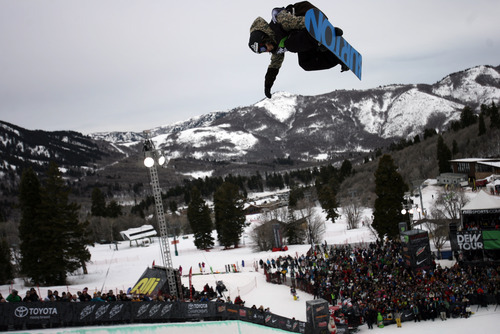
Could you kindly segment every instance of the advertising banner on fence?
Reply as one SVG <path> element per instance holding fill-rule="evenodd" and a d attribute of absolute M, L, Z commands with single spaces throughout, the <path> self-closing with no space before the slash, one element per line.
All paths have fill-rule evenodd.
<path fill-rule="evenodd" d="M 65 321 L 64 320 L 67 316 L 71 316 L 73 312 L 68 312 L 67 308 L 63 305 L 52 303 L 32 302 L 34 303 L 10 303 L 5 305 L 10 306 L 7 311 L 3 315 L 10 321 L 12 325 L 17 326 L 25 324 L 36 324 L 42 322 L 54 324 L 58 324 Z"/>
<path fill-rule="evenodd" d="M 55 325 L 62 327 L 73 326 L 88 326 L 112 323 L 116 324 L 123 323 L 146 322 L 178 322 L 198 320 L 239 320 L 298 333 L 305 333 L 306 323 L 294 319 L 290 319 L 267 312 L 231 304 L 208 302 L 118 302 L 92 302 L 70 303 L 59 302 L 5 303 L 0 303 L 0 327 L 13 326 L 20 329 L 25 325 L 34 325 L 40 327 L 51 327 Z"/>

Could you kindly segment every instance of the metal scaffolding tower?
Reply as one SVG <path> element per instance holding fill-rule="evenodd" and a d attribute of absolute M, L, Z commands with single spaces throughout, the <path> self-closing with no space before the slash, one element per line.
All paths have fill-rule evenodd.
<path fill-rule="evenodd" d="M 165 161 L 164 157 L 158 154 L 156 150 L 153 142 L 149 137 L 147 132 L 145 132 L 144 154 L 146 158 L 144 162 L 150 173 L 150 177 L 153 195 L 154 197 L 157 220 L 160 231 L 160 245 L 163 264 L 166 271 L 170 294 L 179 297 L 175 274 L 172 261 L 168 239 L 168 235 L 167 224 L 163 207 L 161 192 L 156 164 L 163 165 Z"/>

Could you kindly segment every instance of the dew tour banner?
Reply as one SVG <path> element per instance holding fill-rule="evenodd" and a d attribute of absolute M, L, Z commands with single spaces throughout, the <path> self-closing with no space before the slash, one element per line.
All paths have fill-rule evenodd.
<path fill-rule="evenodd" d="M 500 249 L 500 231 L 493 230 L 495 231 L 463 231 L 457 232 L 453 235 L 450 235 L 450 239 L 451 245 L 453 251 L 461 251 L 486 250 L 496 250 Z"/>

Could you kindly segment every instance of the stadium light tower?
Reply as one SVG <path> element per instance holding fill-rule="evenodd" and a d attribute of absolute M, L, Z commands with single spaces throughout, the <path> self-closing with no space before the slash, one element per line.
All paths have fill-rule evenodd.
<path fill-rule="evenodd" d="M 174 294 L 177 296 L 176 280 L 168 240 L 168 235 L 167 224 L 164 211 L 157 169 L 156 165 L 163 166 L 167 162 L 165 157 L 156 149 L 153 141 L 149 137 L 149 132 L 144 130 L 145 139 L 143 148 L 144 158 L 144 164 L 149 170 L 153 195 L 155 203 L 156 215 L 160 233 L 160 245 L 163 264 L 167 274 L 167 278 L 171 295 Z"/>

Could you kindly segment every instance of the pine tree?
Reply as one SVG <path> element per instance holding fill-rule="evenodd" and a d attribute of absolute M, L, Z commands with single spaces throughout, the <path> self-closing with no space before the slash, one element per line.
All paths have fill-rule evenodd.
<path fill-rule="evenodd" d="M 169 201 L 168 207 L 169 205 L 169 210 L 170 210 L 172 214 L 176 214 L 176 213 L 178 209 L 178 207 L 177 202 L 172 200 L 173 201 Z"/>
<path fill-rule="evenodd" d="M 212 236 L 213 224 L 210 215 L 210 210 L 208 206 L 202 198 L 198 189 L 194 187 L 191 192 L 191 201 L 189 204 L 187 211 L 187 217 L 194 235 L 194 240 L 195 246 L 199 249 L 206 249 L 214 247 L 214 240 Z"/>
<path fill-rule="evenodd" d="M 397 169 L 391 156 L 386 154 L 381 157 L 379 161 L 378 167 L 375 173 L 375 192 L 377 197 L 375 201 L 373 214 L 374 218 L 372 225 L 381 240 L 386 235 L 390 238 L 395 238 L 398 234 L 398 223 L 403 221 L 404 217 L 401 213 L 401 204 L 404 199 L 404 193 L 409 188 L 404 182 L 401 175 L 397 171 Z"/>
<path fill-rule="evenodd" d="M 482 111 L 479 115 L 478 128 L 478 136 L 481 136 L 485 134 L 486 132 L 486 127 L 485 125 L 483 112 Z"/>
<path fill-rule="evenodd" d="M 243 231 L 245 220 L 245 216 L 243 206 L 243 198 L 240 194 L 237 186 L 228 182 L 224 182 L 217 190 L 214 195 L 215 224 L 220 244 L 227 248 L 234 245 L 236 248 L 238 245 Z"/>
<path fill-rule="evenodd" d="M 439 169 L 439 173 L 444 173 L 451 172 L 451 167 L 450 160 L 452 159 L 452 155 L 450 150 L 448 147 L 444 142 L 443 136 L 439 135 L 437 143 L 437 156 Z"/>
<path fill-rule="evenodd" d="M 12 257 L 11 256 L 11 251 L 7 242 L 4 237 L 0 241 L 0 284 L 8 284 L 13 278 L 13 266 L 11 261 Z"/>
<path fill-rule="evenodd" d="M 469 106 L 465 106 L 462 111 L 460 117 L 460 123 L 462 128 L 465 128 L 476 123 L 476 118 L 477 118 L 473 111 Z"/>
<path fill-rule="evenodd" d="M 289 202 L 289 204 L 288 202 L 289 207 L 295 207 L 297 204 L 299 200 L 304 198 L 304 189 L 299 187 L 292 187 L 290 190 L 289 195 L 289 199 L 288 197 Z"/>
<path fill-rule="evenodd" d="M 294 213 L 293 208 L 289 207 L 288 206 L 287 221 L 284 227 L 284 234 L 289 244 L 302 244 L 305 239 L 305 233 L 304 229 L 301 225 L 301 221 L 297 219 Z"/>
<path fill-rule="evenodd" d="M 40 255 L 43 251 L 45 247 L 44 240 L 41 239 L 41 223 L 39 217 L 39 208 L 41 203 L 40 190 L 41 185 L 37 176 L 31 167 L 23 171 L 19 188 L 19 203 L 21 214 L 21 218 L 19 226 L 20 250 L 21 259 L 20 261 L 21 273 L 27 277 L 31 278 L 35 281 L 39 281 L 40 261 Z"/>
<path fill-rule="evenodd" d="M 105 197 L 101 190 L 97 187 L 95 187 L 92 192 L 91 197 L 91 215 L 93 216 L 102 217 L 106 217 L 106 202 Z"/>
<path fill-rule="evenodd" d="M 499 109 L 493 101 L 491 105 L 488 109 L 488 111 L 490 115 L 490 128 L 492 129 L 497 128 L 495 129 L 500 129 L 500 120 Z"/>
<path fill-rule="evenodd" d="M 108 217 L 112 218 L 116 218 L 122 215 L 122 208 L 115 200 L 111 200 L 109 204 L 105 207 L 105 216 Z"/>
<path fill-rule="evenodd" d="M 58 167 L 55 163 L 51 162 L 47 174 L 47 178 L 41 190 L 41 204 L 38 211 L 40 219 L 40 237 L 41 241 L 44 245 L 44 249 L 39 256 L 40 261 L 38 265 L 40 267 L 37 271 L 37 277 L 33 277 L 36 283 L 51 285 L 60 285 L 66 283 L 67 274 L 72 272 L 82 267 L 86 270 L 85 265 L 90 259 L 90 252 L 86 249 L 87 245 L 91 244 L 85 233 L 88 223 L 79 223 L 78 218 L 79 205 L 69 202 L 69 191 L 65 185 Z"/>
<path fill-rule="evenodd" d="M 335 193 L 332 186 L 328 185 L 323 185 L 318 192 L 318 200 L 320 203 L 324 212 L 326 213 L 326 219 L 330 219 L 334 223 L 339 216 L 337 209 L 338 206 Z"/>
<path fill-rule="evenodd" d="M 452 156 L 456 156 L 459 153 L 458 144 L 456 140 L 453 140 L 452 145 Z"/>

